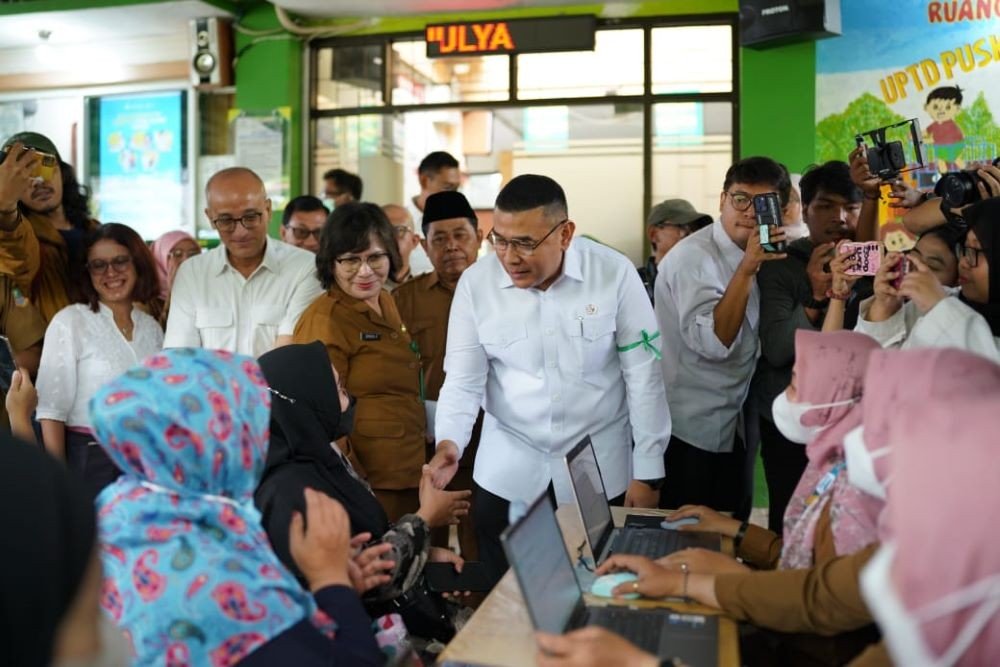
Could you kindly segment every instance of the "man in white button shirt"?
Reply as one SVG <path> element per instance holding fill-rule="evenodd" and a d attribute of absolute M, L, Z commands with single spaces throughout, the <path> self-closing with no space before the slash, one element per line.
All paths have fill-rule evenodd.
<path fill-rule="evenodd" d="M 446 151 L 434 151 L 425 156 L 418 165 L 417 175 L 421 189 L 420 193 L 405 202 L 405 208 L 410 215 L 412 225 L 417 237 L 422 230 L 423 210 L 427 197 L 438 192 L 458 190 L 461 184 L 461 174 L 458 160 Z M 409 264 L 412 278 L 432 271 L 433 267 L 426 253 L 421 245 L 417 244 L 410 257 Z"/>
<path fill-rule="evenodd" d="M 220 235 L 221 244 L 212 250 L 192 258 L 181 265 L 172 288 L 164 347 L 201 347 L 226 350 L 256 357 L 277 346 L 289 343 L 297 321 L 302 313 L 323 291 L 316 274 L 315 254 L 267 237 L 267 231 L 271 216 L 271 203 L 260 178 L 250 169 L 235 167 L 220 171 L 211 177 L 206 187 L 206 215 Z"/>
<path fill-rule="evenodd" d="M 728 169 L 720 199 L 720 220 L 679 242 L 661 263 L 654 287 L 655 309 L 663 340 L 662 368 L 673 420 L 673 432 L 665 458 L 666 479 L 659 505 L 674 508 L 687 504 L 698 504 L 734 512 L 744 520 L 749 514 L 753 462 L 746 453 L 756 451 L 755 428 L 749 436 L 742 422 L 742 410 L 758 355 L 759 295 L 755 277 L 762 262 L 785 258 L 785 254 L 763 252 L 752 199 L 756 195 L 777 191 L 783 206 L 787 205 L 790 183 L 786 167 L 766 157 L 753 157 L 739 161 Z M 783 229 L 771 228 L 774 242 L 784 239 Z"/>
<path fill-rule="evenodd" d="M 628 259 L 612 249 L 584 238 L 573 238 L 575 226 L 568 218 L 564 191 L 553 179 L 527 174 L 513 179 L 498 195 L 490 240 L 497 252 L 476 262 L 463 273 L 455 292 L 449 319 L 444 383 L 436 410 L 436 452 L 429 464 L 441 488 L 453 477 L 481 405 L 486 413 L 474 469 L 474 521 L 482 559 L 497 580 L 507 567 L 498 537 L 507 524 L 510 501 L 531 501 L 552 485 L 556 497 L 565 502 L 572 498 L 563 457 L 585 435 L 591 436 L 608 494 L 630 506 L 655 507 L 663 474 L 663 452 L 670 434 L 670 419 L 658 362 L 660 341 L 655 318 L 640 279 Z"/>

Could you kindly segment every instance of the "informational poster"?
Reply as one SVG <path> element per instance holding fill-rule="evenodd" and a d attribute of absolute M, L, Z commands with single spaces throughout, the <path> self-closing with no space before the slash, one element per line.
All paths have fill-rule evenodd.
<path fill-rule="evenodd" d="M 96 206 L 96 217 L 103 222 L 119 222 L 129 225 L 147 240 L 152 240 L 170 230 L 181 229 L 192 232 L 192 219 L 186 210 L 186 189 L 188 185 L 186 137 L 186 92 L 170 91 L 88 98 L 90 141 L 89 146 L 91 185 Z"/>
<path fill-rule="evenodd" d="M 282 107 L 268 112 L 254 112 L 235 109 L 230 111 L 229 119 L 232 132 L 236 165 L 252 169 L 264 182 L 274 210 L 282 210 L 290 198 L 290 141 L 291 107 Z"/>

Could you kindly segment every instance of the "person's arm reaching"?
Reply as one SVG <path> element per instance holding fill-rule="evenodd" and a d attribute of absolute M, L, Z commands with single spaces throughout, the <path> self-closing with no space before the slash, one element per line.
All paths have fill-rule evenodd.
<path fill-rule="evenodd" d="M 72 311 L 63 310 L 53 319 L 46 332 L 37 380 L 38 402 L 36 416 L 41 424 L 44 444 L 49 453 L 60 460 L 65 460 L 65 426 L 75 400 L 78 383 L 77 365 L 79 353 L 77 347 L 78 338 L 66 322 Z"/>
<path fill-rule="evenodd" d="M 783 253 L 768 253 L 761 247 L 758 228 L 750 237 L 743 257 L 736 271 L 731 278 L 722 297 L 714 308 L 712 314 L 715 334 L 718 340 L 727 350 L 731 349 L 739 334 L 746 314 L 746 310 L 750 295 L 760 267 L 763 262 L 784 259 L 787 255 Z M 772 242 L 776 243 L 784 240 L 785 231 L 778 226 L 771 233 Z"/>
<path fill-rule="evenodd" d="M 11 432 L 14 436 L 29 443 L 36 443 L 35 431 L 32 426 L 31 419 L 38 402 L 37 392 L 31 382 L 30 376 L 26 369 L 20 368 L 12 374 L 10 386 L 5 398 L 5 404 L 9 419 Z"/>
<path fill-rule="evenodd" d="M 872 174 L 868 166 L 866 146 L 858 146 L 849 155 L 849 161 L 851 179 L 862 192 L 863 196 L 862 206 L 859 216 L 854 239 L 859 242 L 877 240 L 879 236 L 878 214 L 881 195 L 881 182 L 878 177 Z"/>

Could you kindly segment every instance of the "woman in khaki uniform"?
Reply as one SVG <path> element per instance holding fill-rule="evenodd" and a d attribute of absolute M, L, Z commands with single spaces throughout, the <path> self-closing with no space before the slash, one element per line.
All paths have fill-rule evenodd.
<path fill-rule="evenodd" d="M 393 275 L 401 262 L 392 227 L 379 207 L 369 203 L 351 203 L 334 210 L 323 229 L 316 259 L 319 278 L 327 291 L 304 312 L 294 331 L 294 343 L 307 343 L 318 340 L 324 343 L 331 361 L 349 393 L 357 398 L 356 414 L 347 449 L 365 476 L 392 522 L 419 509 L 418 489 L 425 460 L 425 414 L 422 399 L 422 379 L 418 352 L 402 322 L 392 296 L 382 288 L 389 275 Z"/>

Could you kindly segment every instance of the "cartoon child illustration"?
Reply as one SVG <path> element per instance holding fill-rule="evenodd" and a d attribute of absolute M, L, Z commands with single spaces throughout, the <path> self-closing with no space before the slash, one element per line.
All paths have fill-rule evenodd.
<path fill-rule="evenodd" d="M 928 96 L 924 109 L 934 121 L 924 129 L 924 142 L 933 145 L 939 171 L 943 173 L 949 171 L 949 164 L 953 163 L 958 170 L 964 168 L 964 162 L 960 157 L 965 145 L 964 136 L 961 129 L 954 120 L 960 111 L 963 99 L 962 90 L 957 86 L 945 86 L 934 89 Z"/>

